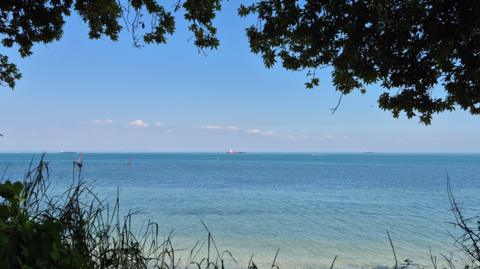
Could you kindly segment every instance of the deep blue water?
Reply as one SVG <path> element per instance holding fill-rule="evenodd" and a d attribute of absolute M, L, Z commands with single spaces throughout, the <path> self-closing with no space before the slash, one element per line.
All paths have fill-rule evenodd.
<path fill-rule="evenodd" d="M 241 155 L 211 154 L 85 154 L 84 177 L 103 198 L 114 197 L 118 186 L 123 209 L 139 210 L 138 220 L 153 219 L 159 222 L 163 233 L 175 230 L 174 242 L 178 248 L 189 248 L 198 240 L 206 239 L 206 233 L 199 221 L 204 221 L 213 233 L 220 248 L 231 250 L 244 268 L 253 252 L 259 265 L 270 264 L 277 248 L 281 248 L 277 262 L 281 268 L 320 268 L 329 266 L 333 257 L 338 254 L 337 267 L 370 267 L 394 264 L 386 231 L 390 232 L 400 259 L 408 258 L 423 265 L 429 265 L 428 247 L 432 247 L 432 252 L 459 255 L 448 232 L 456 233 L 454 227 L 447 222 L 453 221 L 446 190 L 447 174 L 451 179 L 455 196 L 470 213 L 478 213 L 480 184 L 480 155 L 380 154 L 247 154 Z M 47 154 L 46 159 L 50 161 L 51 180 L 55 187 L 61 188 L 69 184 L 72 178 L 72 161 L 78 157 L 74 154 Z M 39 154 L 0 154 L 0 169 L 7 167 L 6 178 L 22 178 L 30 160 Z M 126 165 L 130 158 L 133 165 Z"/>

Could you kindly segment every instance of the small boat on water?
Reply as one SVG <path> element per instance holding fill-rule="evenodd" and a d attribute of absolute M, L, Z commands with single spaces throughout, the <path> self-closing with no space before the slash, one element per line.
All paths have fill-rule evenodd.
<path fill-rule="evenodd" d="M 77 154 L 77 152 L 73 151 L 68 151 L 60 150 L 59 153 L 62 154 Z"/>
<path fill-rule="evenodd" d="M 229 149 L 227 152 L 227 154 L 235 155 L 236 154 L 244 154 L 245 152 L 236 151 L 236 150 Z"/>

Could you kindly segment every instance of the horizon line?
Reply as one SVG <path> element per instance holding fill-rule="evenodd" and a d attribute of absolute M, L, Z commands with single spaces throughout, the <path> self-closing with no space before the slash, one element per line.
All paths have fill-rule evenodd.
<path fill-rule="evenodd" d="M 244 154 L 480 154 L 480 152 L 445 151 L 240 151 Z M 82 151 L 71 150 L 67 151 L 0 151 L 0 154 L 72 154 L 76 153 L 93 154 L 181 154 L 179 153 L 188 154 L 226 154 L 228 151 L 140 151 L 142 150 L 134 151 L 86 151 Z"/>

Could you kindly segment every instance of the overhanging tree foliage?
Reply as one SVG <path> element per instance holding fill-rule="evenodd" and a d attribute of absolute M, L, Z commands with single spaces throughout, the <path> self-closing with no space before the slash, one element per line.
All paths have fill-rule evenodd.
<path fill-rule="evenodd" d="M 331 67 L 334 86 L 342 94 L 348 94 L 355 90 L 366 92 L 368 85 L 379 84 L 386 90 L 380 95 L 379 105 L 382 109 L 391 111 L 396 118 L 404 111 L 409 118 L 419 116 L 421 122 L 429 125 L 433 114 L 460 108 L 474 114 L 480 114 L 480 0 L 449 0 L 360 0 L 352 1 L 310 0 L 254 0 L 252 4 L 239 7 L 239 16 L 252 15 L 258 17 L 258 23 L 246 29 L 252 52 L 261 55 L 266 67 L 270 68 L 279 61 L 285 69 L 298 71 L 307 70 L 309 79 L 305 87 L 312 88 L 319 85 L 320 81 L 314 74 L 320 68 Z M 156 0 L 75 0 L 0 1 L 0 31 L 3 47 L 18 45 L 21 56 L 30 56 L 32 44 L 40 42 L 47 43 L 61 38 L 65 16 L 77 12 L 90 27 L 89 37 L 94 39 L 106 36 L 115 41 L 123 27 L 133 33 L 135 46 L 145 43 L 164 43 L 175 30 L 175 13 L 183 12 L 183 17 L 190 22 L 189 29 L 194 33 L 196 46 L 202 49 L 214 49 L 219 45 L 213 20 L 221 7 L 221 0 L 179 0 L 169 11 Z M 13 88 L 20 75 L 14 64 L 9 63 L 6 56 L 0 54 L 0 82 Z M 437 87 L 444 90 L 437 93 L 432 91 Z"/>

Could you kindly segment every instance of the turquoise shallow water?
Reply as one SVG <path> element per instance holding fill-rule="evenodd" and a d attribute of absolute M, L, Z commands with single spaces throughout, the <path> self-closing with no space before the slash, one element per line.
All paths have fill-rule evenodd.
<path fill-rule="evenodd" d="M 277 262 L 281 268 L 329 268 L 333 256 L 338 255 L 337 268 L 369 268 L 393 264 L 393 260 L 386 232 L 390 230 L 400 259 L 408 258 L 422 265 L 429 265 L 428 247 L 432 247 L 432 252 L 459 255 L 448 232 L 455 233 L 455 229 L 447 222 L 452 221 L 446 190 L 446 177 L 450 175 L 456 197 L 466 210 L 476 214 L 480 208 L 478 197 L 480 189 L 480 155 L 438 154 L 248 154 L 241 155 L 211 154 L 85 154 L 84 176 L 87 181 L 94 185 L 99 195 L 106 198 L 114 196 L 119 187 L 123 209 L 139 210 L 138 220 L 153 219 L 160 223 L 162 232 L 167 233 L 174 228 L 174 242 L 178 248 L 190 248 L 195 242 L 207 238 L 200 221 L 204 221 L 213 233 L 220 248 L 231 250 L 242 266 L 247 264 L 253 252 L 258 265 L 269 265 L 278 247 L 280 251 Z M 73 160 L 78 156 L 74 154 L 47 154 L 46 159 L 50 161 L 51 180 L 58 189 L 71 182 Z M 0 169 L 7 167 L 6 178 L 22 178 L 32 156 L 38 158 L 39 154 L 0 154 Z M 130 158 L 133 165 L 126 165 Z"/>

